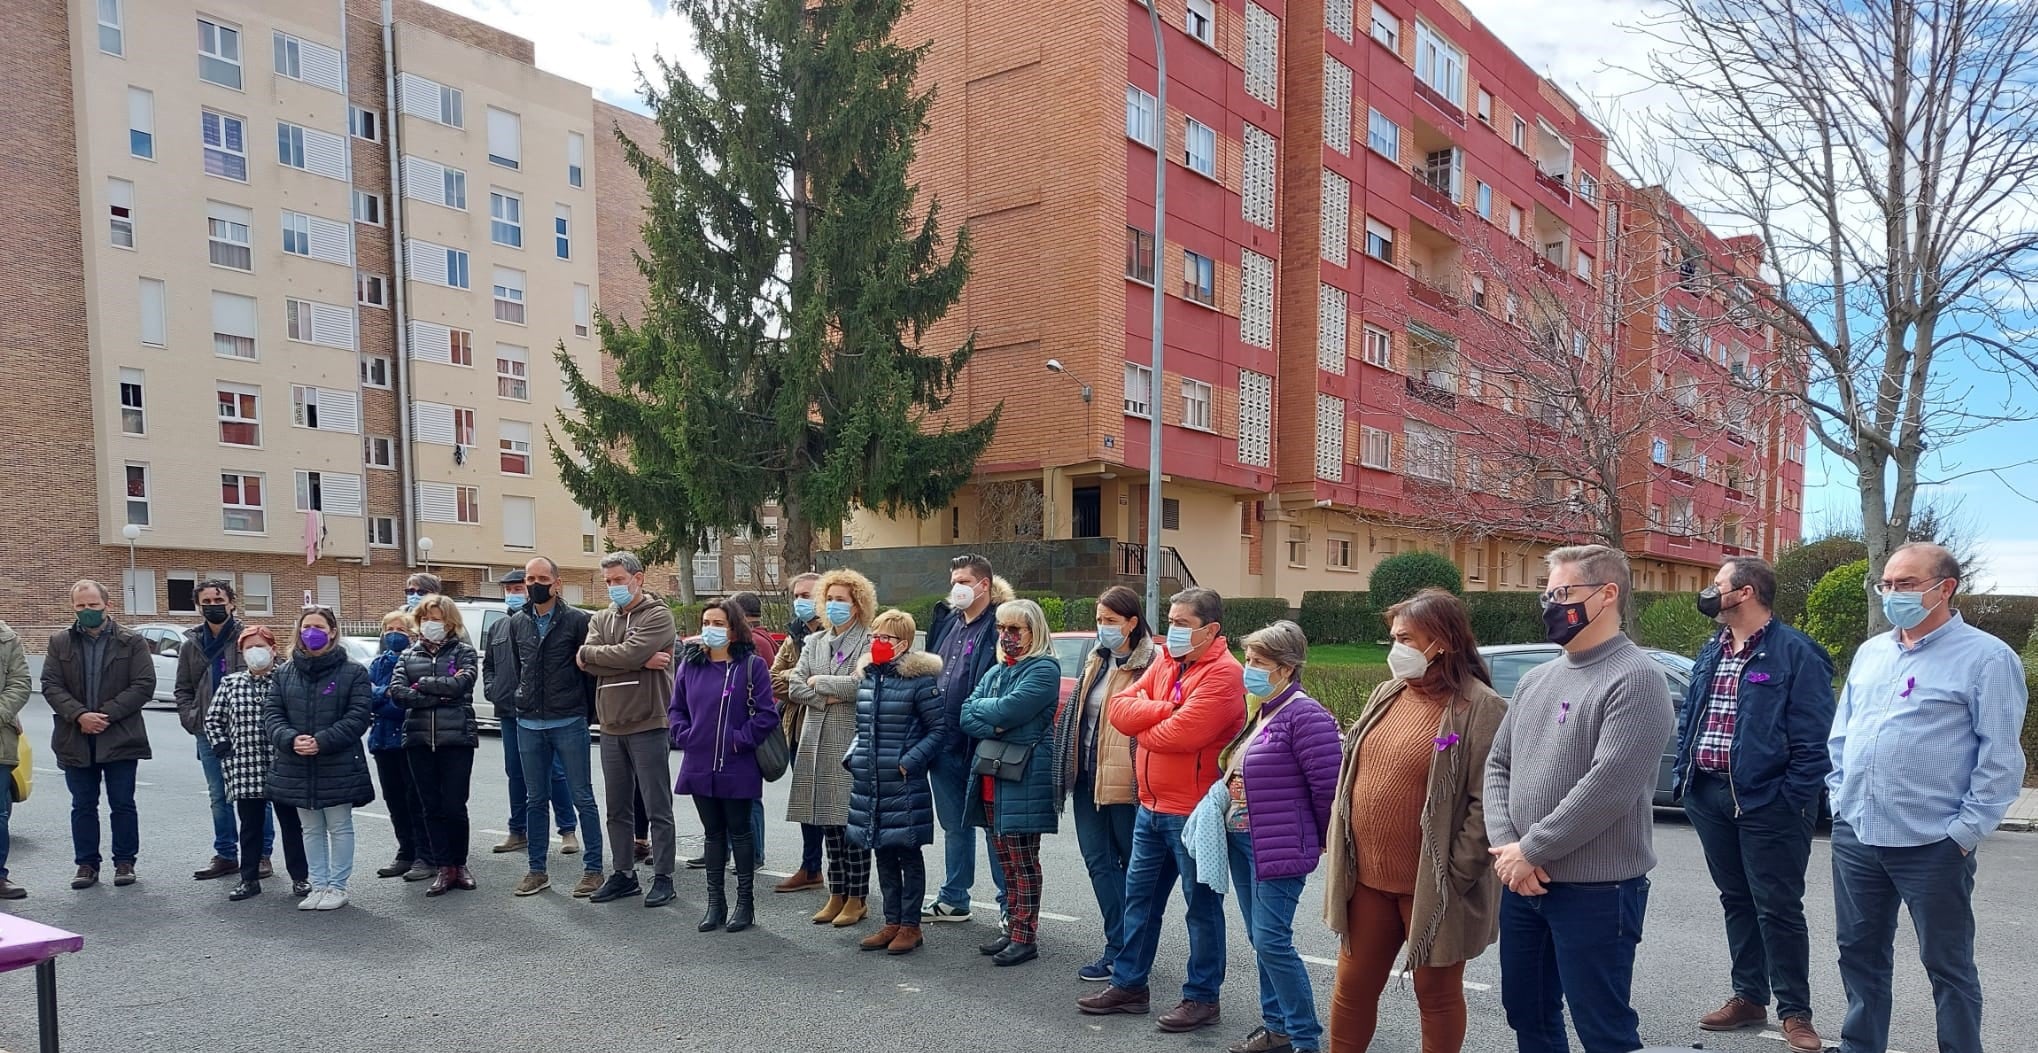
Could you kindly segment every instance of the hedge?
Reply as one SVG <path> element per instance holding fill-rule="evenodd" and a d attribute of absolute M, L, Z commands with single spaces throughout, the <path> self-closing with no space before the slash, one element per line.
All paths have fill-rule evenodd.
<path fill-rule="evenodd" d="M 1276 621 L 1290 618 L 1293 610 L 1288 601 L 1283 598 L 1246 597 L 1242 598 L 1227 598 L 1224 603 L 1223 632 L 1232 641 L 1241 641 L 1248 635 Z"/>
<path fill-rule="evenodd" d="M 2027 704 L 2021 740 L 2027 760 L 2026 785 L 2038 785 L 2038 769 L 2031 766 L 2028 759 L 2038 756 L 2038 705 Z M 2034 629 L 2023 649 L 2022 656 L 2028 698 L 2038 698 L 2038 629 Z"/>
<path fill-rule="evenodd" d="M 1438 553 L 1419 551 L 1390 556 L 1380 562 L 1369 577 L 1369 594 L 1374 597 L 1377 608 L 1383 611 L 1406 600 L 1425 588 L 1437 587 L 1458 595 L 1463 593 L 1463 586 L 1460 571 L 1450 559 Z"/>
<path fill-rule="evenodd" d="M 1985 594 L 1958 595 L 1955 605 L 1967 622 L 1993 635 L 2020 650 L 2027 645 L 2038 625 L 2038 597 Z"/>
<path fill-rule="evenodd" d="M 1836 670 L 1844 672 L 1867 632 L 1868 618 L 1868 599 L 1863 583 L 1869 564 L 1863 559 L 1837 567 L 1824 576 L 1811 590 L 1799 628 L 1827 649 L 1835 661 Z"/>
<path fill-rule="evenodd" d="M 1322 703 L 1338 718 L 1340 725 L 1348 728 L 1356 720 L 1372 690 L 1392 677 L 1386 665 L 1334 666 L 1321 667 L 1311 664 L 1305 665 L 1302 676 L 1304 691 Z"/>
<path fill-rule="evenodd" d="M 1868 558 L 1867 546 L 1860 540 L 1844 537 L 1831 537 L 1798 546 L 1780 556 L 1774 564 L 1777 582 L 1773 613 L 1787 624 L 1798 625 L 1810 593 L 1820 580 L 1837 567 Z"/>
<path fill-rule="evenodd" d="M 1665 597 L 1643 608 L 1638 616 L 1633 638 L 1640 646 L 1657 648 L 1683 655 L 1695 656 L 1718 630 L 1717 624 L 1697 610 L 1691 598 Z"/>
<path fill-rule="evenodd" d="M 1348 591 L 1309 591 L 1304 593 L 1298 621 L 1310 643 L 1327 644 L 1375 642 L 1386 637 L 1386 631 L 1369 601 L 1369 593 Z"/>

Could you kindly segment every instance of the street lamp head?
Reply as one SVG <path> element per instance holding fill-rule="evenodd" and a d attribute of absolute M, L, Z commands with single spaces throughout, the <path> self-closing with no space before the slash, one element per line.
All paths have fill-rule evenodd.
<path fill-rule="evenodd" d="M 141 535 L 141 529 L 138 525 L 132 524 L 128 524 L 123 527 L 122 532 L 122 536 L 131 544 L 136 541 Z"/>
<path fill-rule="evenodd" d="M 1046 367 L 1050 372 L 1059 373 L 1065 372 L 1065 368 L 1062 362 L 1056 358 L 1049 358 L 1046 363 Z"/>
<path fill-rule="evenodd" d="M 433 550 L 434 545 L 433 540 L 429 537 L 421 537 L 417 539 L 417 547 L 420 552 L 428 553 Z"/>

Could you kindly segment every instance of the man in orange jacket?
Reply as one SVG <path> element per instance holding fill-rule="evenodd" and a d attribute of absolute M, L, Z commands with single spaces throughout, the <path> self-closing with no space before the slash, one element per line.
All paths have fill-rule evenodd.
<path fill-rule="evenodd" d="M 1168 900 L 1178 876 L 1187 888 L 1190 954 L 1181 1003 L 1156 1021 L 1163 1031 L 1186 1032 L 1220 1024 L 1218 998 L 1226 966 L 1223 897 L 1195 881 L 1194 867 L 1181 839 L 1184 822 L 1222 773 L 1218 753 L 1243 729 L 1246 717 L 1242 667 L 1221 635 L 1222 597 L 1211 589 L 1190 588 L 1171 597 L 1165 657 L 1156 659 L 1136 683 L 1112 699 L 1109 711 L 1114 728 L 1134 738 L 1139 804 L 1126 880 L 1123 949 L 1112 965 L 1112 981 L 1105 991 L 1079 1000 L 1079 1009 L 1090 1015 L 1149 1012 L 1148 981 Z"/>

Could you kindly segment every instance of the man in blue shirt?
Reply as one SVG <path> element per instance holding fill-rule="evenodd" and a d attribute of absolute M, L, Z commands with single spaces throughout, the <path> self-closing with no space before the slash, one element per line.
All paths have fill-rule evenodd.
<path fill-rule="evenodd" d="M 1939 1048 L 1947 1053 L 1981 1053 L 1981 988 L 1974 958 L 1975 925 L 1971 900 L 1976 868 L 1974 853 L 2017 797 L 2026 767 L 2019 737 L 2027 700 L 2021 660 L 2009 646 L 1967 623 L 1951 606 L 1960 582 L 1958 561 L 1942 546 L 1913 542 L 1894 551 L 1875 587 L 1893 631 L 1866 640 L 1853 659 L 1829 741 L 1833 868 L 1841 976 L 1849 1004 L 1841 1033 L 1841 1053 L 1885 1053 L 1890 1020 L 1893 947 L 1899 903 L 1908 907 L 1935 997 Z"/>

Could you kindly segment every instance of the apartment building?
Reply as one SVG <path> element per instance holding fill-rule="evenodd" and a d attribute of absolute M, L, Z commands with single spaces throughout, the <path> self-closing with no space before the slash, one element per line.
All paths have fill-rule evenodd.
<path fill-rule="evenodd" d="M 973 482 L 946 513 L 909 523 L 859 514 L 844 541 L 859 548 L 1115 537 L 1125 577 L 1143 574 L 1149 421 L 1162 419 L 1164 574 L 1249 596 L 1360 588 L 1381 558 L 1420 548 L 1449 554 L 1474 590 L 1537 588 L 1543 552 L 1580 533 L 1571 522 L 1523 510 L 1592 499 L 1588 489 L 1550 476 L 1501 483 L 1495 437 L 1533 429 L 1562 444 L 1562 416 L 1513 381 L 1529 340 L 1555 341 L 1643 386 L 1659 371 L 1680 387 L 1641 387 L 1654 401 L 1617 398 L 1627 433 L 1615 501 L 1643 588 L 1695 588 L 1723 553 L 1773 553 L 1798 537 L 1804 425 L 1757 393 L 1772 353 L 1768 334 L 1734 325 L 1724 286 L 1686 274 L 1753 276 L 1751 245 L 1720 240 L 1659 191 L 1625 186 L 1609 168 L 1602 132 L 1455 2 L 1426 0 L 1158 0 L 1169 77 L 1162 111 L 1148 8 L 1142 1 L 1057 7 L 995 2 L 918 4 L 900 27 L 903 40 L 932 42 L 922 81 L 939 89 L 920 155 L 921 186 L 975 237 L 974 274 L 961 304 L 928 339 L 941 347 L 974 331 L 979 349 L 950 412 L 975 418 L 1003 403 L 1004 421 Z M 980 513 L 989 496 L 1015 487 L 1038 494 L 1040 526 Z M 1159 405 L 1150 404 L 1152 297 L 1163 297 L 1166 350 Z M 1166 127 L 1166 243 L 1153 239 L 1155 145 Z M 1671 307 L 1671 332 L 1655 325 L 1661 304 Z"/>
<path fill-rule="evenodd" d="M 561 347 L 594 376 L 603 368 L 592 320 L 598 304 L 634 316 L 644 289 L 629 260 L 642 195 L 610 133 L 619 121 L 643 135 L 646 121 L 592 99 L 589 88 L 536 69 L 532 43 L 416 1 L 337 0 L 298 5 L 77 0 L 25 16 L 29 38 L 9 43 L 6 115 L 37 133 L 38 157 L 10 160 L 9 210 L 43 220 L 9 232 L 28 270 L 8 283 L 9 323 L 0 357 L 25 399 L 4 466 L 10 492 L 50 497 L 7 503 L 0 616 L 31 625 L 63 621 L 63 581 L 86 574 L 120 586 L 116 605 L 129 619 L 196 615 L 196 581 L 233 578 L 252 617 L 283 616 L 312 601 L 367 619 L 399 601 L 402 578 L 428 562 L 456 594 L 497 595 L 496 576 L 541 552 L 561 563 L 571 600 L 590 585 L 603 531 L 560 486 L 543 436 L 565 396 L 552 353 Z"/>

